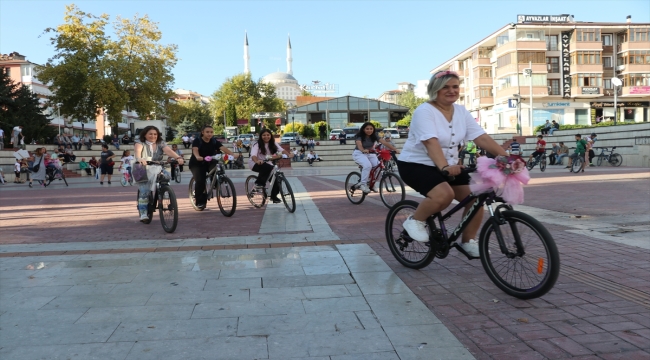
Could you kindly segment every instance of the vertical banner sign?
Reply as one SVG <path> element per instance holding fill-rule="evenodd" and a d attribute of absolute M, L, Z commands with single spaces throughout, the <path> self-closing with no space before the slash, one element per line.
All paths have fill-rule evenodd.
<path fill-rule="evenodd" d="M 570 64 L 570 43 L 571 35 L 572 31 L 561 32 L 562 57 L 561 55 L 562 69 L 562 76 L 563 82 L 562 89 L 562 94 L 563 98 L 571 98 L 571 87 Z"/>

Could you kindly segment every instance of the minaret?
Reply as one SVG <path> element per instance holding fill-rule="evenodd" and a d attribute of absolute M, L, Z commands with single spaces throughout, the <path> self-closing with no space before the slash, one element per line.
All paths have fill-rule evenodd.
<path fill-rule="evenodd" d="M 287 72 L 290 76 L 291 75 L 293 74 L 292 69 L 292 50 L 291 45 L 290 38 L 288 35 L 287 52 Z"/>
<path fill-rule="evenodd" d="M 244 54 L 244 72 L 245 74 L 249 74 L 250 73 L 249 62 L 250 57 L 249 56 L 249 52 L 247 34 L 245 31 L 245 35 Z"/>

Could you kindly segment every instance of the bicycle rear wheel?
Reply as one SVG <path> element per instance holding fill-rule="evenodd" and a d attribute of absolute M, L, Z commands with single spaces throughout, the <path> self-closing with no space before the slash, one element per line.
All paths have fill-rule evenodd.
<path fill-rule="evenodd" d="M 603 162 L 604 158 L 604 155 L 599 155 L 597 158 L 597 166 L 601 166 Z"/>
<path fill-rule="evenodd" d="M 528 160 L 526 164 L 527 169 L 530 171 L 534 168 L 535 164 L 534 160 Z"/>
<path fill-rule="evenodd" d="M 296 208 L 296 204 L 294 194 L 290 185 L 285 177 L 283 176 L 280 176 L 277 181 L 280 181 L 280 193 L 283 202 L 287 210 L 291 213 L 295 212 Z"/>
<path fill-rule="evenodd" d="M 583 158 L 580 156 L 575 157 L 573 160 L 571 168 L 571 172 L 577 173 L 580 172 L 581 169 L 584 162 Z"/>
<path fill-rule="evenodd" d="M 545 227 L 531 216 L 517 211 L 508 210 L 501 212 L 505 224 L 497 225 L 497 221 L 487 221 L 481 231 L 479 243 L 481 260 L 484 269 L 494 284 L 509 295 L 522 299 L 537 298 L 547 293 L 554 285 L 558 277 L 560 269 L 560 259 L 556 245 L 551 235 Z M 498 239 L 497 226 L 509 254 L 502 253 Z M 517 255 L 516 241 L 520 241 L 523 255 Z"/>
<path fill-rule="evenodd" d="M 259 190 L 255 190 L 255 183 L 257 180 L 257 176 L 251 174 L 246 180 L 245 185 L 245 189 L 247 197 L 252 205 L 257 208 L 261 208 L 265 204 L 266 200 L 266 192 Z"/>
<path fill-rule="evenodd" d="M 231 180 L 224 175 L 218 183 L 217 194 L 217 201 L 221 212 L 224 216 L 229 217 L 235 213 L 237 200 L 234 185 Z"/>
<path fill-rule="evenodd" d="M 203 209 L 198 207 L 196 203 L 195 192 L 195 179 L 196 178 L 192 177 L 189 183 L 188 189 L 188 193 L 191 205 L 197 211 L 202 211 Z M 210 185 L 206 180 L 206 193 L 208 189 Z"/>
<path fill-rule="evenodd" d="M 177 200 L 174 192 L 172 188 L 167 185 L 163 185 L 160 190 L 158 206 L 161 223 L 164 230 L 168 233 L 173 233 L 177 227 L 178 219 L 178 211 Z"/>
<path fill-rule="evenodd" d="M 148 212 L 147 213 L 148 219 L 144 220 L 141 221 L 146 224 L 147 224 L 151 223 L 153 216 L 153 205 L 152 207 L 153 200 L 153 196 L 151 192 L 149 194 L 148 208 Z M 139 201 L 140 197 L 140 190 L 138 189 L 136 201 L 136 205 Z"/>
<path fill-rule="evenodd" d="M 617 153 L 614 153 L 610 155 L 609 162 L 611 165 L 617 167 L 621 165 L 622 163 L 622 157 L 621 155 Z"/>
<path fill-rule="evenodd" d="M 401 178 L 395 174 L 391 173 L 388 173 L 384 176 L 383 176 L 380 182 L 380 197 L 385 206 L 387 206 L 389 209 L 393 206 L 400 201 L 405 200 L 405 187 L 403 182 Z"/>
<path fill-rule="evenodd" d="M 413 215 L 418 205 L 417 201 L 405 200 L 397 203 L 390 209 L 386 219 L 385 226 L 386 239 L 393 255 L 403 266 L 414 269 L 420 269 L 429 265 L 435 257 L 435 253 L 432 249 L 429 242 L 419 242 L 410 238 L 407 233 L 403 228 L 403 224 L 409 217 Z"/>
<path fill-rule="evenodd" d="M 547 164 L 547 160 L 546 156 L 543 156 L 540 160 L 540 164 L 539 164 L 541 172 L 544 172 L 546 168 Z"/>
<path fill-rule="evenodd" d="M 181 174 L 180 170 L 178 166 L 177 165 L 174 169 L 175 174 L 175 181 L 176 183 L 180 183 L 181 181 Z"/>
<path fill-rule="evenodd" d="M 64 174 L 62 172 L 61 176 L 61 180 L 63 180 L 67 188 L 68 185 L 67 180 Z"/>
<path fill-rule="evenodd" d="M 358 172 L 351 172 L 347 177 L 345 183 L 345 189 L 347 197 L 351 203 L 356 204 L 361 204 L 365 198 L 366 194 L 359 188 L 361 178 L 361 174 Z"/>
<path fill-rule="evenodd" d="M 123 174 L 120 180 L 121 185 L 124 187 L 128 185 L 128 180 L 126 176 L 128 175 L 124 174 Z"/>

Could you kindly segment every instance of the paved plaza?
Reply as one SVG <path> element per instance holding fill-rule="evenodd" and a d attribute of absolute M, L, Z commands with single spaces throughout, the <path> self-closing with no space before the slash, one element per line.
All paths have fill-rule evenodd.
<path fill-rule="evenodd" d="M 478 260 L 470 261 L 453 250 L 449 256 L 418 271 L 400 266 L 385 244 L 384 221 L 388 210 L 373 193 L 360 205 L 351 205 L 343 191 L 344 178 L 354 167 L 320 167 L 286 170 L 298 203 L 296 212 L 290 215 L 281 204 L 254 209 L 243 194 L 247 171 L 228 171 L 239 194 L 236 215 L 226 219 L 211 200 L 206 211 L 194 212 L 186 195 L 190 172 L 183 173 L 183 183 L 174 186 L 180 209 L 178 230 L 172 234 L 165 234 L 156 213 L 150 225 L 139 224 L 135 203 L 137 187 L 122 187 L 116 177 L 109 187 L 89 178 L 70 178 L 68 187 L 59 182 L 45 189 L 9 184 L 0 187 L 0 359 L 519 359 L 650 359 L 650 174 L 649 169 L 598 167 L 577 175 L 550 165 L 545 174 L 533 169 L 524 205 L 514 207 L 539 219 L 550 230 L 560 250 L 562 269 L 556 286 L 542 298 L 524 301 L 507 296 L 489 280 Z M 421 197 L 409 190 L 408 197 L 416 200 Z"/>

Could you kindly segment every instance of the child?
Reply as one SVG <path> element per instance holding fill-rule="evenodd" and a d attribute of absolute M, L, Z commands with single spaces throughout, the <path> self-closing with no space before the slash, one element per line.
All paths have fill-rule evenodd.
<path fill-rule="evenodd" d="M 121 158 L 121 162 L 120 169 L 122 173 L 128 174 L 128 177 L 130 177 L 132 173 L 131 174 L 131 169 L 134 159 L 135 158 L 131 155 L 129 150 L 124 150 Z"/>
<path fill-rule="evenodd" d="M 14 183 L 21 183 L 20 173 L 20 169 L 21 165 L 19 160 L 17 159 L 16 158 L 14 166 L 14 170 L 15 176 Z"/>

